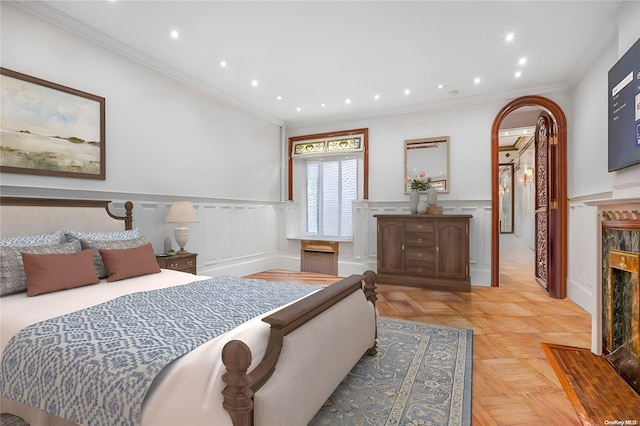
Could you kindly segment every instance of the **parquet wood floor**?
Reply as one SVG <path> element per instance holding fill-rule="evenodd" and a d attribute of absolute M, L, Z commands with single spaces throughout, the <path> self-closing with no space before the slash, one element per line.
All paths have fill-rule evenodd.
<path fill-rule="evenodd" d="M 589 348 L 591 336 L 591 316 L 569 299 L 559 300 L 549 298 L 533 278 L 533 253 L 514 236 L 508 234 L 501 242 L 501 286 L 497 288 L 472 286 L 471 293 L 436 291 L 378 283 L 378 310 L 382 316 L 474 329 L 472 408 L 473 424 L 481 426 L 504 425 L 580 425 L 581 421 L 572 406 L 541 346 L 541 342 Z M 250 277 L 282 281 L 293 281 L 329 283 L 335 281 L 335 277 L 284 271 L 266 271 Z"/>
<path fill-rule="evenodd" d="M 575 348 L 562 345 L 552 345 L 543 343 L 543 347 L 568 396 L 584 425 L 610 425 L 617 421 L 627 425 L 637 425 L 640 421 L 640 396 L 624 380 L 614 369 L 604 357 L 595 355 L 587 348 Z"/>

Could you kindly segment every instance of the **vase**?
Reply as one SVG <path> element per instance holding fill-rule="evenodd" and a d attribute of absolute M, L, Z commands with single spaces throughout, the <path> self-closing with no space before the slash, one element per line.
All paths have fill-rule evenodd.
<path fill-rule="evenodd" d="M 418 204 L 420 200 L 420 195 L 417 189 L 412 189 L 409 195 L 409 205 L 410 213 L 413 215 L 418 214 Z"/>
<path fill-rule="evenodd" d="M 426 201 L 419 201 L 417 208 L 417 212 L 419 215 L 423 215 L 427 213 L 428 207 L 428 205 Z"/>
<path fill-rule="evenodd" d="M 433 186 L 428 189 L 427 193 L 427 197 L 428 205 L 431 206 L 436 206 L 438 201 L 438 194 L 436 189 Z"/>

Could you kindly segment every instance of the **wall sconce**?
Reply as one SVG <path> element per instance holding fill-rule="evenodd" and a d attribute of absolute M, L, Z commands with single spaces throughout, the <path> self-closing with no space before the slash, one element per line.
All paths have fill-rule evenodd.
<path fill-rule="evenodd" d="M 525 168 L 523 173 L 518 176 L 518 179 L 519 183 L 525 187 L 527 186 L 527 182 L 532 182 L 533 178 L 533 169 L 531 168 Z"/>
<path fill-rule="evenodd" d="M 531 181 L 533 176 L 533 169 L 529 168 L 527 168 L 525 172 L 526 176 L 528 181 Z"/>
<path fill-rule="evenodd" d="M 185 223 L 197 223 L 199 220 L 190 201 L 174 201 L 165 219 L 165 222 L 170 223 L 177 223 L 180 225 L 174 229 L 174 236 L 177 244 L 179 245 L 180 249 L 176 254 L 189 253 L 184 248 L 188 240 L 190 232 L 189 228 L 185 226 Z"/>

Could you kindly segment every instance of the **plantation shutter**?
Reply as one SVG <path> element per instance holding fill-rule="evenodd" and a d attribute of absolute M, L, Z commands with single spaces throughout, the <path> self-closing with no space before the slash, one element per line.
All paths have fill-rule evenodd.
<path fill-rule="evenodd" d="M 357 199 L 358 182 L 357 177 L 357 159 L 343 159 L 320 162 L 316 161 L 307 161 L 307 233 L 330 236 L 350 237 L 353 235 L 352 216 L 352 201 Z"/>
<path fill-rule="evenodd" d="M 307 234 L 319 234 L 318 223 L 319 225 L 319 187 L 320 167 L 320 163 L 316 162 L 308 162 L 307 165 Z"/>
<path fill-rule="evenodd" d="M 358 175 L 357 170 L 357 159 L 341 160 L 341 185 L 342 183 L 341 194 L 340 236 L 345 237 L 350 237 L 353 235 L 352 214 L 352 202 L 357 199 L 358 183 L 357 179 Z"/>

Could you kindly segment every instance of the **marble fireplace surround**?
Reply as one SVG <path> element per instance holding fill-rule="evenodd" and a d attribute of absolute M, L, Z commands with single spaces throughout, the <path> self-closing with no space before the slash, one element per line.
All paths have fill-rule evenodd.
<path fill-rule="evenodd" d="M 602 332 L 603 338 L 602 345 L 604 357 L 609 361 L 623 378 L 640 394 L 640 388 L 638 364 L 638 350 L 640 337 L 639 322 L 640 294 L 638 284 L 640 256 L 640 227 L 636 230 L 610 228 L 603 224 L 602 239 L 603 273 L 602 284 Z"/>
<path fill-rule="evenodd" d="M 640 199 L 616 200 L 610 199 L 597 204 L 600 225 L 599 240 L 602 266 L 599 278 L 597 309 L 598 315 L 594 315 L 592 326 L 592 352 L 605 357 L 625 380 L 640 394 L 638 358 L 640 342 L 640 292 L 638 266 L 640 262 Z"/>

